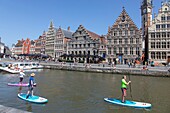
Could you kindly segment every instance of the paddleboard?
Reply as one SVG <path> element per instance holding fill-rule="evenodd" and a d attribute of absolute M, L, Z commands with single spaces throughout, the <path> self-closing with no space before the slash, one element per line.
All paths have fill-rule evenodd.
<path fill-rule="evenodd" d="M 153 106 L 149 103 L 139 102 L 127 100 L 126 100 L 123 104 L 121 100 L 114 98 L 104 98 L 105 101 L 111 103 L 119 105 L 131 107 L 138 108 L 150 108 Z"/>
<path fill-rule="evenodd" d="M 26 83 L 19 83 L 15 82 L 17 83 L 8 83 L 8 86 L 13 86 L 20 87 L 21 86 L 26 87 L 30 84 Z M 36 86 L 36 83 L 33 85 Z"/>
<path fill-rule="evenodd" d="M 49 102 L 48 101 L 48 99 L 41 97 L 33 95 L 34 96 L 30 96 L 26 99 L 27 94 L 21 93 L 19 94 L 18 95 L 19 98 L 24 100 L 30 102 L 41 104 Z"/>

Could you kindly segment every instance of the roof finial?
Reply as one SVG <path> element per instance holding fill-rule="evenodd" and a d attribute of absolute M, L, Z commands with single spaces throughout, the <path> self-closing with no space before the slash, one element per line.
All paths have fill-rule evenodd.
<path fill-rule="evenodd" d="M 123 8 L 122 6 L 123 10 L 125 9 L 124 5 Z"/>

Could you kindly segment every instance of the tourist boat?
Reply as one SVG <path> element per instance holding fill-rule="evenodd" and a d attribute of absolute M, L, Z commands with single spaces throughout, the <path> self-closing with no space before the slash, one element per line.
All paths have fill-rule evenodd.
<path fill-rule="evenodd" d="M 16 62 L 12 64 L 14 66 L 12 67 L 17 67 L 17 68 L 25 70 L 37 69 L 41 69 L 44 67 L 37 62 Z"/>
<path fill-rule="evenodd" d="M 2 64 L 1 62 L 0 66 L 0 70 L 6 72 L 13 74 L 17 74 L 21 72 L 18 70 L 16 70 L 7 66 L 9 65 L 4 63 Z"/>
<path fill-rule="evenodd" d="M 41 65 L 37 62 L 31 62 L 32 69 L 42 69 L 44 67 Z"/>
<path fill-rule="evenodd" d="M 13 67 L 17 68 L 18 69 L 28 70 L 32 69 L 32 67 L 31 62 L 14 62 L 16 63 L 12 63 Z"/>

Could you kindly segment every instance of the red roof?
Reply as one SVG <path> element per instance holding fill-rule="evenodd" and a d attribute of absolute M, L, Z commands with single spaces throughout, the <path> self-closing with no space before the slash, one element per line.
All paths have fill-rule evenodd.
<path fill-rule="evenodd" d="M 90 36 L 92 39 L 99 39 L 101 37 L 99 35 L 88 30 L 87 31 L 87 32 Z"/>

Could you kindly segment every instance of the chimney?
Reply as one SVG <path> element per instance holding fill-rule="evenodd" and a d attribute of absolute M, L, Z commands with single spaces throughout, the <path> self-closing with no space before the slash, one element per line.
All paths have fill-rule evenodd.
<path fill-rule="evenodd" d="M 68 26 L 67 30 L 70 31 L 70 26 Z"/>

